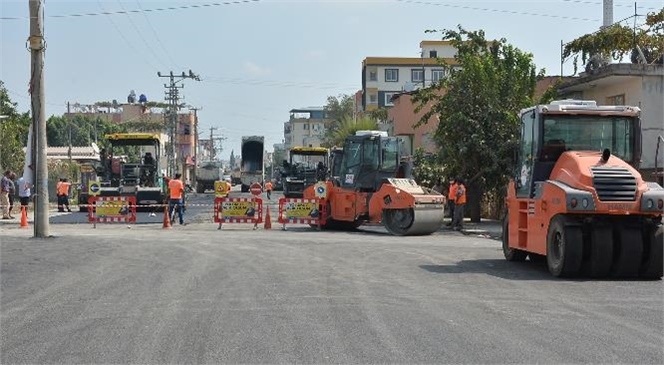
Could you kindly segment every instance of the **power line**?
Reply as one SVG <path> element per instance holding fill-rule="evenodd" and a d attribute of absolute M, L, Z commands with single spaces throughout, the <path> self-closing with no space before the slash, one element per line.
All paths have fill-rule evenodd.
<path fill-rule="evenodd" d="M 357 89 L 359 86 L 352 85 L 348 85 L 317 83 L 292 82 L 284 81 L 257 80 L 253 79 L 235 79 L 209 78 L 210 77 L 202 79 L 203 82 L 218 84 L 228 84 L 233 85 L 254 86 L 277 87 L 283 87 L 285 88 L 292 87 L 310 89 L 326 90 L 343 88 L 344 89 Z"/>
<path fill-rule="evenodd" d="M 204 8 L 231 5 L 253 3 L 259 2 L 262 0 L 236 0 L 238 1 L 214 2 L 216 3 L 196 4 L 168 7 L 145 9 L 136 9 L 121 11 L 106 11 L 90 13 L 80 13 L 68 14 L 50 15 L 46 18 L 61 18 L 84 17 L 95 16 L 124 14 L 148 12 L 156 12 L 180 10 L 187 9 Z M 0 20 L 25 20 L 30 19 L 30 17 L 0 17 Z"/>
<path fill-rule="evenodd" d="M 595 5 L 602 5 L 602 3 L 600 2 L 596 2 L 584 0 L 561 0 L 559 1 L 565 2 L 582 4 Z M 628 4 L 614 3 L 613 6 L 616 7 L 634 8 L 634 4 Z M 660 10 L 660 8 L 651 7 L 639 6 L 637 3 L 637 7 L 642 9 L 651 10 Z"/>
<path fill-rule="evenodd" d="M 171 56 L 171 55 L 161 41 L 161 40 L 146 13 L 144 12 L 139 0 L 135 0 L 136 3 L 141 11 L 143 11 L 142 14 L 146 21 L 149 27 L 152 31 L 154 36 L 162 50 L 166 55 L 172 64 L 180 68 L 180 66 L 174 60 Z"/>
<path fill-rule="evenodd" d="M 141 32 L 136 25 L 129 14 L 127 13 L 126 15 L 131 25 L 134 29 L 139 37 L 147 48 L 150 53 L 154 56 L 158 63 L 162 65 L 164 65 L 161 61 L 159 56 L 158 56 L 154 50 L 147 41 L 146 41 Z M 120 0 L 115 1 L 119 4 L 123 11 L 126 11 Z"/>

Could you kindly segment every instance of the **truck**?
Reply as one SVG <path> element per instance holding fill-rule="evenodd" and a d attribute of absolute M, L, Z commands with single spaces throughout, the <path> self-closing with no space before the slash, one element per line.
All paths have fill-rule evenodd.
<path fill-rule="evenodd" d="M 162 204 L 165 200 L 166 194 L 161 175 L 161 142 L 159 134 L 145 133 L 115 133 L 104 136 L 110 145 L 108 150 L 104 149 L 100 151 L 100 160 L 81 165 L 81 191 L 79 197 L 79 210 L 87 211 L 88 201 L 91 194 L 88 183 L 92 180 L 98 181 L 100 188 L 97 193 L 101 196 L 132 196 L 136 198 L 137 210 L 151 210 L 155 204 Z"/>
<path fill-rule="evenodd" d="M 241 192 L 249 192 L 251 184 L 256 183 L 263 184 L 265 175 L 264 166 L 264 136 L 242 136 L 241 153 L 241 168 L 240 172 L 241 188 Z"/>
<path fill-rule="evenodd" d="M 309 186 L 313 185 L 317 182 L 326 180 L 329 167 L 329 149 L 322 147 L 314 147 L 296 146 L 289 149 L 289 161 L 284 163 L 282 175 L 283 179 L 283 193 L 285 198 L 302 198 L 304 190 Z"/>
<path fill-rule="evenodd" d="M 546 261 L 550 273 L 557 277 L 637 277 L 645 279 L 660 279 L 663 275 L 663 248 L 664 234 L 662 224 L 664 208 L 664 188 L 653 181 L 646 181 L 638 171 L 641 158 L 641 138 L 640 109 L 635 106 L 609 105 L 599 106 L 592 100 L 561 100 L 527 108 L 518 113 L 521 124 L 521 140 L 511 179 L 506 193 L 502 243 L 505 259 L 509 261 Z"/>
<path fill-rule="evenodd" d="M 219 161 L 207 161 L 201 163 L 198 167 L 196 171 L 196 193 L 203 193 L 207 190 L 214 190 L 214 185 L 215 181 L 223 180 L 223 169 Z"/>

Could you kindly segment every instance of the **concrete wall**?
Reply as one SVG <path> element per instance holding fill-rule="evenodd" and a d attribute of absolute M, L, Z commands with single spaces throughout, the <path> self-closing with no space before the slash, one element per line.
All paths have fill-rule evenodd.
<path fill-rule="evenodd" d="M 431 141 L 431 137 L 435 131 L 438 125 L 438 118 L 434 115 L 427 124 L 414 128 L 413 124 L 418 122 L 423 115 L 431 108 L 426 106 L 418 113 L 414 113 L 415 106 L 412 100 L 411 94 L 400 94 L 394 101 L 394 106 L 388 110 L 388 118 L 393 124 L 394 135 L 399 136 L 410 136 L 411 142 L 406 141 L 406 147 L 412 142 L 411 153 L 420 147 L 424 148 L 427 152 L 436 152 L 436 145 Z"/>

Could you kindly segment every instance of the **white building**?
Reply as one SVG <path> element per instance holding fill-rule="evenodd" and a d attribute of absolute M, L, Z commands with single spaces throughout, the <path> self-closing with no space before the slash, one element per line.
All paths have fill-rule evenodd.
<path fill-rule="evenodd" d="M 308 107 L 306 108 L 292 109 L 290 112 L 290 117 L 289 121 L 284 123 L 284 147 L 287 150 L 295 146 L 303 146 L 320 147 L 325 133 L 325 126 L 331 121 L 326 118 L 325 112 L 323 107 Z"/>
<path fill-rule="evenodd" d="M 363 60 L 362 67 L 362 110 L 370 111 L 385 107 L 393 106 L 391 99 L 395 94 L 405 91 L 411 91 L 417 88 L 430 85 L 445 77 L 445 71 L 439 62 L 443 61 L 449 64 L 453 64 L 456 50 L 449 41 L 435 41 L 425 40 L 420 43 L 421 57 L 368 57 Z"/>

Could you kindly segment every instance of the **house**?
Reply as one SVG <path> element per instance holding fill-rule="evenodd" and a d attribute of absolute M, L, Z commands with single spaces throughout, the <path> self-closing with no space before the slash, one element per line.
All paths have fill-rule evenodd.
<path fill-rule="evenodd" d="M 642 173 L 647 177 L 654 171 L 657 142 L 658 136 L 664 136 L 664 65 L 659 64 L 639 64 L 618 63 L 607 65 L 590 74 L 581 74 L 580 76 L 566 82 L 559 87 L 559 94 L 564 98 L 570 98 L 596 101 L 598 105 L 625 105 L 638 106 L 641 110 L 642 144 L 642 160 L 640 168 Z M 664 160 L 663 153 L 661 145 L 658 165 L 661 169 Z"/>
<path fill-rule="evenodd" d="M 294 109 L 290 110 L 290 120 L 284 123 L 284 145 L 287 150 L 295 146 L 301 146 L 320 147 L 324 136 L 327 124 L 331 122 L 327 117 L 323 107 L 309 107 L 305 108 Z"/>

